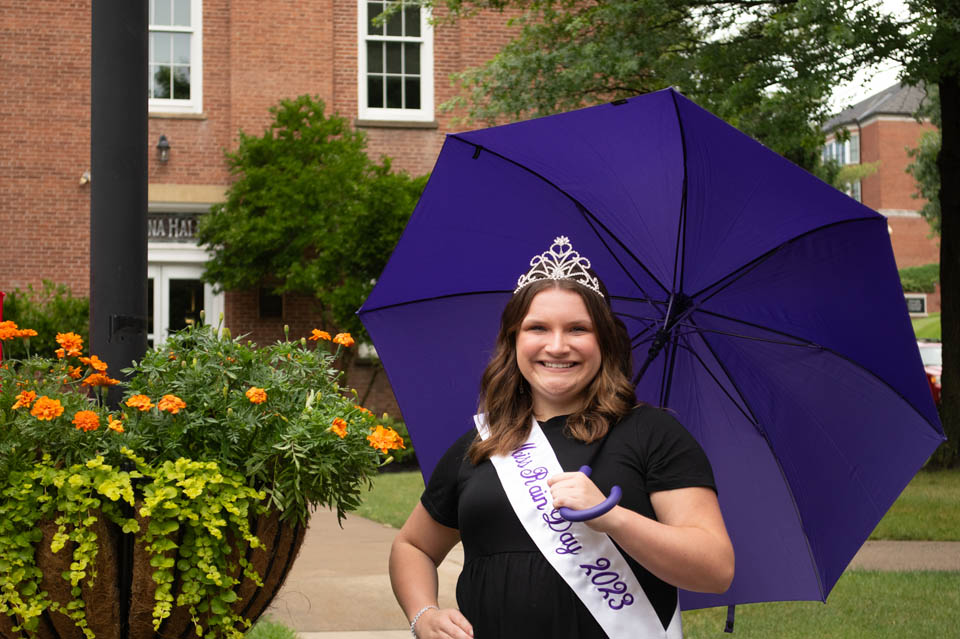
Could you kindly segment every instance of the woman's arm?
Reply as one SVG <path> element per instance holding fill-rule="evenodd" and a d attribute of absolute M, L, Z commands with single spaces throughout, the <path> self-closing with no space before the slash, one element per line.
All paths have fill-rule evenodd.
<path fill-rule="evenodd" d="M 394 593 L 408 620 L 412 620 L 414 616 L 426 606 L 438 606 L 438 583 L 437 568 L 449 551 L 459 540 L 459 531 L 437 523 L 419 502 L 392 544 L 389 562 L 389 572 Z M 416 624 L 416 636 L 422 639 L 448 638 L 459 639 L 469 639 L 473 637 L 472 627 L 465 617 L 456 609 L 429 609 L 420 616 Z"/>
<path fill-rule="evenodd" d="M 690 487 L 651 493 L 650 499 L 658 520 L 651 519 L 618 505 L 601 517 L 585 522 L 594 529 L 608 534 L 621 548 L 653 574 L 668 583 L 690 591 L 721 593 L 729 588 L 734 572 L 734 551 L 724 524 L 715 492 L 707 487 Z M 600 503 L 605 498 L 598 488 L 582 473 L 559 473 L 548 480 L 554 496 L 554 507 L 586 508 Z"/>

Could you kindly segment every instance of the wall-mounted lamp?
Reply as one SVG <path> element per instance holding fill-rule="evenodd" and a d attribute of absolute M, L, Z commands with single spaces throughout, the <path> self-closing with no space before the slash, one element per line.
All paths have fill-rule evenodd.
<path fill-rule="evenodd" d="M 81 175 L 79 181 L 79 186 L 83 186 L 91 182 L 91 175 L 89 171 L 84 171 Z"/>
<path fill-rule="evenodd" d="M 167 163 L 169 156 L 171 146 L 165 135 L 161 135 L 156 146 L 158 153 L 158 158 L 161 163 Z"/>

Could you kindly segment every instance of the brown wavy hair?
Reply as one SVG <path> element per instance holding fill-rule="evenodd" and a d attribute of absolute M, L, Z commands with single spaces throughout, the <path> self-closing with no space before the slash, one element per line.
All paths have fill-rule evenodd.
<path fill-rule="evenodd" d="M 587 444 L 604 437 L 611 426 L 627 414 L 636 403 L 634 386 L 631 382 L 631 352 L 628 332 L 622 321 L 613 314 L 606 289 L 600 281 L 603 297 L 572 280 L 540 280 L 528 285 L 513 295 L 503 311 L 494 354 L 484 372 L 481 381 L 480 411 L 486 413 L 490 436 L 486 440 L 476 439 L 469 449 L 469 457 L 475 465 L 493 455 L 505 455 L 522 444 L 529 435 L 533 411 L 530 389 L 517 364 L 516 341 L 517 334 L 535 296 L 544 290 L 554 288 L 576 292 L 583 300 L 594 327 L 601 355 L 601 369 L 584 391 L 586 400 L 582 409 L 567 418 L 566 433 Z"/>

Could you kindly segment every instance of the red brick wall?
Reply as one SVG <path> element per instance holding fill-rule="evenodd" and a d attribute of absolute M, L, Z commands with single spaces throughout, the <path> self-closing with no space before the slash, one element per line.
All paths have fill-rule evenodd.
<path fill-rule="evenodd" d="M 917 191 L 913 177 L 904 171 L 910 162 L 905 149 L 916 147 L 923 132 L 935 128 L 927 123 L 921 124 L 911 120 L 905 121 L 880 120 L 874 121 L 861 128 L 861 163 L 880 162 L 877 172 L 862 180 L 862 202 L 873 209 L 919 210 L 926 201 L 910 197 Z"/>
<path fill-rule="evenodd" d="M 0 0 L 0 179 L 0 290 L 8 291 L 47 279 L 69 285 L 76 295 L 89 294 L 89 186 L 79 186 L 80 175 L 90 169 L 90 1 L 65 2 Z"/>

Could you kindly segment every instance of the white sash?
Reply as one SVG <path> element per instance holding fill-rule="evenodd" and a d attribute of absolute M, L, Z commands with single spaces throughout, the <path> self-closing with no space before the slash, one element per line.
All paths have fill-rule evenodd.
<path fill-rule="evenodd" d="M 563 471 L 550 444 L 535 419 L 528 440 L 507 456 L 491 456 L 491 460 L 512 507 L 526 531 L 543 555 L 584 604 L 610 639 L 683 639 L 679 604 L 668 627 L 664 629 L 656 612 L 625 559 L 608 536 L 592 529 L 585 524 L 565 521 L 552 506 L 547 478 Z M 481 438 L 486 439 L 489 434 L 484 415 L 476 415 L 474 419 Z"/>

